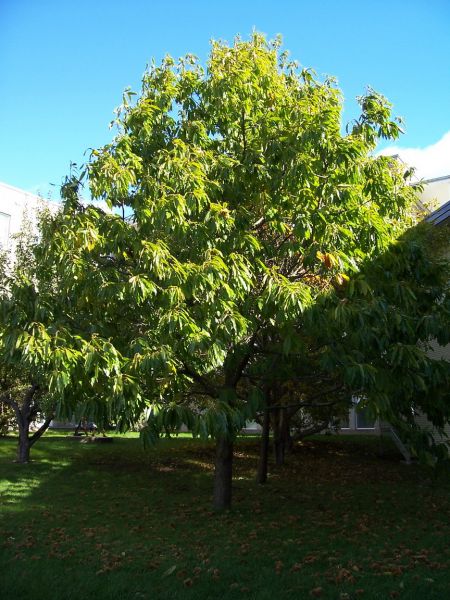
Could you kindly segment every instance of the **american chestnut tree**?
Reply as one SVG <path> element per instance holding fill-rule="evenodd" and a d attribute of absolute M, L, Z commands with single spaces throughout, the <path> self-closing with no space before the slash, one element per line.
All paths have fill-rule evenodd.
<path fill-rule="evenodd" d="M 364 382 L 354 374 L 368 371 L 362 354 L 351 361 L 347 340 L 360 341 L 346 331 L 350 323 L 342 297 L 350 283 L 357 297 L 369 297 L 371 288 L 359 269 L 387 252 L 393 241 L 411 224 L 410 211 L 416 195 L 395 159 L 373 155 L 378 139 L 394 139 L 402 132 L 385 98 L 371 89 L 359 99 L 362 114 L 342 133 L 342 96 L 333 79 L 317 80 L 313 73 L 290 61 L 278 40 L 271 42 L 255 33 L 248 42 L 237 38 L 232 45 L 214 41 L 206 69 L 190 54 L 177 62 L 167 56 L 160 65 L 152 64 L 144 75 L 139 96 L 127 90 L 114 122 L 118 131 L 111 143 L 93 152 L 82 174 L 70 177 L 64 187 L 65 208 L 45 247 L 46 260 L 56 265 L 59 280 L 84 331 L 90 323 L 92 335 L 114 349 L 128 395 L 122 409 L 150 410 L 149 423 L 144 433 L 149 438 L 186 422 L 196 434 L 216 438 L 214 507 L 227 508 L 231 502 L 233 439 L 247 419 L 263 408 L 279 379 L 299 385 L 295 402 L 307 406 L 349 401 L 353 386 L 360 390 Z M 82 204 L 83 185 L 88 183 L 91 197 L 107 204 L 110 211 Z M 340 358 L 333 343 L 336 331 L 343 354 Z M 101 361 L 101 353 L 93 353 L 93 363 Z M 325 302 L 320 319 L 316 307 Z"/>

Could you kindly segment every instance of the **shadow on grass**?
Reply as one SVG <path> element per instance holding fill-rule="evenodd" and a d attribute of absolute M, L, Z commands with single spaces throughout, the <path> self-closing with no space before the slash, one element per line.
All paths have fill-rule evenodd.
<path fill-rule="evenodd" d="M 236 447 L 236 471 L 233 511 L 218 516 L 210 510 L 214 446 L 185 438 L 165 440 L 154 450 L 144 452 L 138 439 L 116 439 L 109 445 L 81 444 L 70 439 L 44 438 L 35 449 L 35 461 L 28 465 L 12 465 L 14 440 L 2 441 L 0 468 L 8 502 L 2 506 L 1 540 L 1 563 L 5 568 L 0 583 L 0 597 L 55 600 L 61 598 L 216 598 L 275 598 L 310 597 L 310 591 L 320 587 L 322 598 L 357 597 L 356 590 L 364 590 L 363 598 L 386 598 L 392 591 L 409 598 L 443 598 L 448 585 L 446 571 L 450 566 L 450 505 L 447 488 L 432 492 L 418 469 L 401 466 L 397 460 L 377 460 L 377 442 L 322 437 L 299 444 L 283 469 L 273 469 L 269 484 L 262 487 L 253 482 L 258 450 L 258 440 L 238 440 Z"/>

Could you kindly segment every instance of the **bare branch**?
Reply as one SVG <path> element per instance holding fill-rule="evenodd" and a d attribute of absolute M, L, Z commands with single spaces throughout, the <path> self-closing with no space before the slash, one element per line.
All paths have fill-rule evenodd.
<path fill-rule="evenodd" d="M 264 216 L 259 219 L 252 225 L 252 229 L 260 229 L 258 228 L 265 224 L 266 221 L 265 216 Z"/>
<path fill-rule="evenodd" d="M 39 439 L 48 428 L 53 418 L 53 414 L 52 416 L 46 418 L 44 422 L 39 428 L 38 430 L 34 432 L 32 436 L 28 439 L 30 439 L 30 447 Z"/>

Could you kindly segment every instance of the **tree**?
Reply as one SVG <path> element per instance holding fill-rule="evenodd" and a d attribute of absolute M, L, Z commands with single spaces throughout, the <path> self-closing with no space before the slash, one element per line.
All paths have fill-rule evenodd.
<path fill-rule="evenodd" d="M 54 405 L 43 384 L 42 362 L 37 358 L 42 352 L 42 334 L 46 335 L 41 324 L 37 322 L 39 312 L 36 305 L 36 296 L 31 281 L 36 269 L 32 248 L 36 240 L 29 220 L 25 218 L 20 232 L 14 239 L 14 259 L 6 252 L 2 253 L 0 264 L 0 279 L 2 283 L 0 291 L 0 402 L 10 416 L 14 415 L 19 431 L 17 462 L 24 463 L 28 462 L 32 445 L 41 437 L 51 423 Z M 30 436 L 30 427 L 39 415 L 43 418 L 43 423 Z M 24 328 L 24 315 L 28 322 L 27 332 Z"/>
<path fill-rule="evenodd" d="M 292 381 L 299 387 L 299 401 L 305 405 L 350 401 L 352 387 L 362 387 L 349 376 L 361 363 L 337 361 L 335 335 L 349 357 L 339 295 L 347 284 L 362 292 L 369 287 L 359 269 L 379 257 L 412 222 L 410 212 L 416 194 L 393 159 L 372 156 L 379 138 L 394 139 L 402 132 L 386 98 L 370 89 L 360 100 L 361 114 L 345 135 L 341 133 L 342 97 L 333 80 L 318 81 L 310 70 L 299 68 L 281 49 L 280 41 L 269 42 L 255 33 L 248 42 L 237 38 L 232 46 L 214 41 L 206 71 L 191 54 L 176 62 L 167 56 L 159 67 L 153 63 L 143 77 L 141 95 L 126 91 L 116 119 L 117 135 L 111 143 L 93 152 L 83 172 L 69 177 L 63 189 L 66 209 L 44 248 L 47 264 L 56 264 L 61 288 L 72 300 L 78 319 L 89 321 L 97 340 L 105 340 L 119 356 L 121 378 L 134 388 L 139 409 L 147 402 L 152 412 L 145 434 L 150 440 L 185 421 L 197 434 L 216 438 L 214 506 L 220 510 L 231 504 L 233 439 L 244 423 L 266 404 L 270 384 Z M 80 202 L 86 180 L 93 198 L 105 202 L 112 212 Z M 316 306 L 321 306 L 328 319 L 318 318 Z"/>
<path fill-rule="evenodd" d="M 14 411 L 19 433 L 17 463 L 29 462 L 31 448 L 47 429 L 54 415 L 61 418 L 84 415 L 96 419 L 100 425 L 110 418 L 112 404 L 121 403 L 122 425 L 129 415 L 125 406 L 129 388 L 122 383 L 120 358 L 113 347 L 103 340 L 99 340 L 86 321 L 74 311 L 76 306 L 67 290 L 60 287 L 57 264 L 44 261 L 45 246 L 52 227 L 57 227 L 62 215 L 52 216 L 43 212 L 40 216 L 40 234 L 34 234 L 27 222 L 15 242 L 15 257 L 13 262 L 3 255 L 1 263 L 0 312 L 0 402 Z M 30 426 L 39 415 L 43 421 L 36 431 L 30 434 Z M 133 408 L 138 403 L 133 395 Z"/>
<path fill-rule="evenodd" d="M 425 415 L 438 434 L 445 438 L 445 428 L 450 422 L 450 362 L 433 356 L 431 343 L 436 342 L 443 346 L 450 343 L 450 264 L 446 255 L 448 251 L 448 231 L 437 230 L 425 223 L 410 229 L 391 245 L 388 251 L 362 265 L 360 272 L 335 298 L 325 298 L 316 307 L 316 319 L 324 319 L 329 329 L 334 329 L 334 350 L 335 358 L 355 396 L 359 396 L 360 404 L 368 408 L 373 417 L 389 422 L 411 446 L 416 455 L 429 464 L 448 457 L 448 444 L 438 442 L 431 432 L 422 431 L 416 420 L 417 414 Z"/>

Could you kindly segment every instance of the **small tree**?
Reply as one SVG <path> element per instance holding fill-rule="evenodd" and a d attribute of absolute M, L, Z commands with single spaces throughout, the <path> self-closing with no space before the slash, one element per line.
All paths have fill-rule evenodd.
<path fill-rule="evenodd" d="M 79 320 L 89 321 L 97 339 L 111 345 L 121 358 L 121 377 L 136 386 L 140 409 L 145 398 L 153 409 L 146 435 L 153 439 L 159 431 L 188 423 L 195 433 L 216 438 L 215 508 L 227 508 L 231 501 L 233 437 L 267 400 L 267 387 L 280 374 L 302 386 L 301 403 L 320 403 L 334 393 L 361 387 L 350 375 L 360 364 L 337 359 L 335 333 L 348 358 L 347 329 L 339 328 L 343 305 L 338 293 L 352 277 L 361 294 L 368 287 L 358 269 L 386 252 L 393 240 L 411 224 L 409 209 L 416 196 L 394 159 L 372 156 L 379 138 L 395 139 L 401 131 L 385 98 L 371 90 L 359 99 L 362 113 L 344 136 L 341 132 L 342 97 L 333 80 L 318 81 L 310 70 L 300 68 L 281 51 L 279 39 L 270 43 L 257 33 L 248 42 L 237 39 L 232 46 L 214 41 L 206 70 L 190 55 L 176 63 L 170 56 L 144 73 L 141 94 L 134 103 L 132 91 L 126 91 L 115 122 L 119 131 L 111 144 L 93 152 L 84 172 L 64 185 L 65 210 L 45 249 L 48 262 L 56 266 L 63 295 L 72 298 Z M 78 194 L 86 176 L 93 198 L 106 202 L 115 214 L 81 204 Z M 322 305 L 327 322 L 312 308 L 330 296 Z"/>
<path fill-rule="evenodd" d="M 36 301 L 32 281 L 35 277 L 36 267 L 33 252 L 33 245 L 37 242 L 31 223 L 25 216 L 20 233 L 13 237 L 14 252 L 12 259 L 7 251 L 2 254 L 0 261 L 0 279 L 2 283 L 0 291 L 0 402 L 14 415 L 19 434 L 17 461 L 21 463 L 28 462 L 32 445 L 38 440 L 48 427 L 52 418 L 54 406 L 47 394 L 47 387 L 43 382 L 42 364 L 33 354 L 40 351 L 32 342 L 43 333 L 36 321 L 38 317 Z M 39 417 L 43 418 L 41 425 L 30 436 L 30 425 Z M 34 335 L 21 329 L 24 315 L 27 315 L 29 328 L 34 331 Z"/>
<path fill-rule="evenodd" d="M 318 332 L 324 331 L 320 324 L 328 329 L 327 335 L 330 352 L 326 360 L 338 365 L 348 386 L 373 417 L 389 422 L 411 446 L 415 453 L 429 463 L 448 457 L 448 444 L 438 443 L 432 433 L 422 431 L 416 420 L 417 414 L 425 415 L 438 433 L 445 437 L 445 428 L 450 422 L 450 362 L 433 356 L 432 343 L 450 344 L 450 264 L 446 255 L 448 251 L 448 230 L 437 230 L 424 222 L 408 231 L 392 244 L 388 251 L 362 265 L 359 273 L 333 294 L 324 298 L 316 305 L 314 313 Z"/>
<path fill-rule="evenodd" d="M 76 314 L 77 301 L 61 287 L 61 277 L 58 273 L 58 260 L 51 264 L 44 257 L 52 227 L 57 227 L 62 216 L 42 213 L 40 217 L 40 234 L 35 236 L 27 226 L 15 240 L 15 261 L 6 260 L 3 256 L 0 295 L 0 403 L 13 409 L 19 432 L 17 462 L 28 462 L 31 448 L 47 429 L 53 417 L 64 418 L 83 415 L 95 420 L 101 425 L 119 412 L 117 405 L 121 406 L 120 417 L 122 426 L 132 420 L 126 409 L 127 399 L 133 395 L 133 410 L 138 404 L 134 387 L 124 382 L 121 374 L 122 358 L 115 348 L 97 336 L 83 314 Z M 38 415 L 43 421 L 36 431 L 30 433 L 30 427 Z"/>

